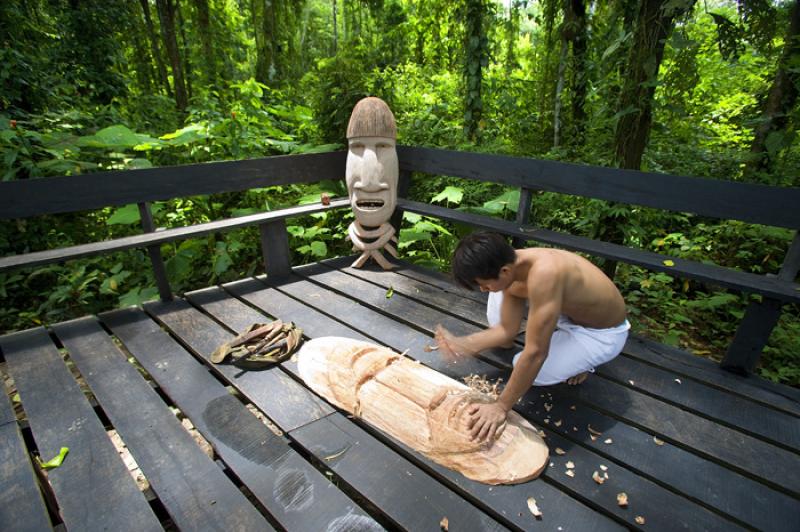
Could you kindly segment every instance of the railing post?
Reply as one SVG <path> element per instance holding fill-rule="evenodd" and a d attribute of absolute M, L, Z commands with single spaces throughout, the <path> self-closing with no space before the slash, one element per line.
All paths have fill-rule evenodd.
<path fill-rule="evenodd" d="M 532 191 L 528 188 L 522 187 L 520 191 L 520 196 L 517 213 L 516 220 L 520 226 L 528 224 L 530 220 L 530 211 L 532 204 Z M 526 241 L 521 238 L 513 238 L 513 244 L 515 248 L 521 248 L 526 245 Z"/>
<path fill-rule="evenodd" d="M 284 218 L 259 225 L 260 230 L 262 253 L 264 259 L 266 272 L 268 277 L 277 278 L 288 276 L 291 272 L 291 265 L 288 235 Z"/>
<path fill-rule="evenodd" d="M 156 282 L 160 297 L 162 301 L 171 301 L 173 297 L 169 283 L 160 249 L 160 245 L 155 245 L 146 246 L 150 258 L 154 276 Z M 149 202 L 142 202 L 138 204 L 142 228 L 147 233 L 154 232 L 155 228 Z"/>
<path fill-rule="evenodd" d="M 737 373 L 747 375 L 753 371 L 768 340 L 781 315 L 782 302 L 774 299 L 765 298 L 760 302 L 751 302 L 728 350 L 720 365 L 724 369 Z M 777 276 L 781 280 L 792 281 L 800 269 L 800 231 L 796 231 L 794 238 L 786 255 L 780 271 Z"/>

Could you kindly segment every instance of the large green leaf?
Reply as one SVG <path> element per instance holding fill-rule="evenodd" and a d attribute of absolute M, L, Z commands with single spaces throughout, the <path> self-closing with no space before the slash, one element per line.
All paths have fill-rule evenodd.
<path fill-rule="evenodd" d="M 437 195 L 432 198 L 431 201 L 437 203 L 442 201 L 446 201 L 447 203 L 460 204 L 463 198 L 463 189 L 459 187 L 452 186 L 448 186 Z"/>

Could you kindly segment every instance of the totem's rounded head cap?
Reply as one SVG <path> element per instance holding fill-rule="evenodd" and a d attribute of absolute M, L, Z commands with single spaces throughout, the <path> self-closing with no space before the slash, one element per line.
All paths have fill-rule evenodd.
<path fill-rule="evenodd" d="M 366 97 L 361 100 L 355 105 L 350 118 L 347 130 L 347 138 L 366 137 L 383 137 L 396 139 L 397 131 L 395 119 L 392 112 L 389 107 L 382 99 L 375 97 Z"/>

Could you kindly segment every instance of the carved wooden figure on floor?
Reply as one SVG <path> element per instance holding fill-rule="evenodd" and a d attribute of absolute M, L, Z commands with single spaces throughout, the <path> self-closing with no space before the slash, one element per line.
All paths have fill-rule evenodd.
<path fill-rule="evenodd" d="M 514 411 L 510 411 L 505 425 L 493 442 L 471 441 L 466 423 L 470 417 L 465 413 L 470 403 L 491 401 L 490 397 L 472 390 L 463 384 L 388 349 L 374 344 L 340 337 L 320 337 L 307 342 L 301 349 L 298 356 L 299 373 L 308 386 L 337 406 L 362 419 L 436 462 L 461 473 L 470 479 L 489 484 L 516 484 L 536 478 L 548 462 L 548 448 L 532 426 Z"/>
<path fill-rule="evenodd" d="M 396 148 L 396 126 L 394 116 L 386 103 L 377 97 L 368 97 L 359 101 L 354 108 L 347 128 L 348 150 L 346 169 L 346 178 L 351 206 L 356 220 L 349 226 L 348 239 L 352 241 L 354 251 L 359 250 L 363 252 L 352 266 L 358 268 L 371 258 L 386 270 L 394 267 L 383 255 L 381 250 L 385 249 L 397 258 L 395 228 L 388 222 L 396 207 L 398 176 L 399 172 Z"/>

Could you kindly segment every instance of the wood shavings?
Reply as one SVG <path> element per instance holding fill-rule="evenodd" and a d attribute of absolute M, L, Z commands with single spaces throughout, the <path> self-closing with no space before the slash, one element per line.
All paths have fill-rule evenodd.
<path fill-rule="evenodd" d="M 673 382 L 676 382 L 678 384 L 682 384 L 681 380 L 677 378 L 673 380 L 675 381 Z"/>
<path fill-rule="evenodd" d="M 565 466 L 568 469 L 574 469 L 575 466 L 573 462 L 572 461 L 568 461 Z"/>
<path fill-rule="evenodd" d="M 545 424 L 549 424 L 550 423 L 550 419 L 548 418 L 547 417 L 544 421 Z"/>
<path fill-rule="evenodd" d="M 537 519 L 542 519 L 542 513 L 538 507 L 536 501 L 532 496 L 527 499 L 527 504 L 529 509 L 533 515 Z"/>
<path fill-rule="evenodd" d="M 591 441 L 593 441 L 593 442 L 597 440 L 598 438 L 598 437 L 594 435 L 590 435 Z"/>
<path fill-rule="evenodd" d="M 576 406 L 575 405 L 571 405 L 570 408 L 570 410 L 574 411 L 576 410 Z"/>
<path fill-rule="evenodd" d="M 471 374 L 463 378 L 463 382 L 471 389 L 480 393 L 485 394 L 496 400 L 499 397 L 501 390 L 498 389 L 503 380 L 501 378 L 494 382 L 489 381 L 485 376 L 475 374 Z"/>
<path fill-rule="evenodd" d="M 634 384 L 636 383 L 632 380 L 628 380 L 628 383 L 632 386 L 636 385 Z"/>
<path fill-rule="evenodd" d="M 562 423 L 562 420 L 559 420 L 554 423 L 554 424 L 556 427 L 560 427 Z"/>
<path fill-rule="evenodd" d="M 570 477 L 574 477 L 575 476 L 575 472 L 572 470 L 567 470 L 566 469 L 565 474 Z"/>
<path fill-rule="evenodd" d="M 607 471 L 608 469 L 608 467 L 602 464 L 599 466 L 602 471 Z"/>
<path fill-rule="evenodd" d="M 591 425 L 587 425 L 587 428 L 591 435 L 598 436 L 602 435 L 602 432 L 596 430 L 591 427 Z"/>
<path fill-rule="evenodd" d="M 663 441 L 658 438 L 654 436 L 653 439 L 654 443 L 659 446 L 663 446 L 664 445 L 664 441 Z"/>
<path fill-rule="evenodd" d="M 602 485 L 605 481 L 606 479 L 599 474 L 598 471 L 594 471 L 592 475 L 592 479 L 598 484 Z"/>
<path fill-rule="evenodd" d="M 612 438 L 608 438 L 603 442 L 606 444 L 612 444 L 613 442 Z"/>
<path fill-rule="evenodd" d="M 549 412 L 553 407 L 553 405 L 548 403 L 545 403 L 544 406 L 546 412 Z"/>
<path fill-rule="evenodd" d="M 426 345 L 423 347 L 423 351 L 426 352 L 430 352 L 435 351 L 439 349 L 439 346 L 435 344 L 431 345 Z"/>
<path fill-rule="evenodd" d="M 620 507 L 625 508 L 628 506 L 628 497 L 626 493 L 622 492 L 617 494 L 617 503 Z"/>
<path fill-rule="evenodd" d="M 555 453 L 558 455 L 563 455 L 567 453 L 562 449 L 563 448 L 558 447 L 555 448 Z"/>
<path fill-rule="evenodd" d="M 646 522 L 644 517 L 642 516 L 636 516 L 635 518 L 635 522 L 640 525 L 644 525 L 645 523 Z"/>
<path fill-rule="evenodd" d="M 444 532 L 448 532 L 449 528 L 449 521 L 447 517 L 443 517 L 441 520 L 439 525 L 441 530 Z"/>

